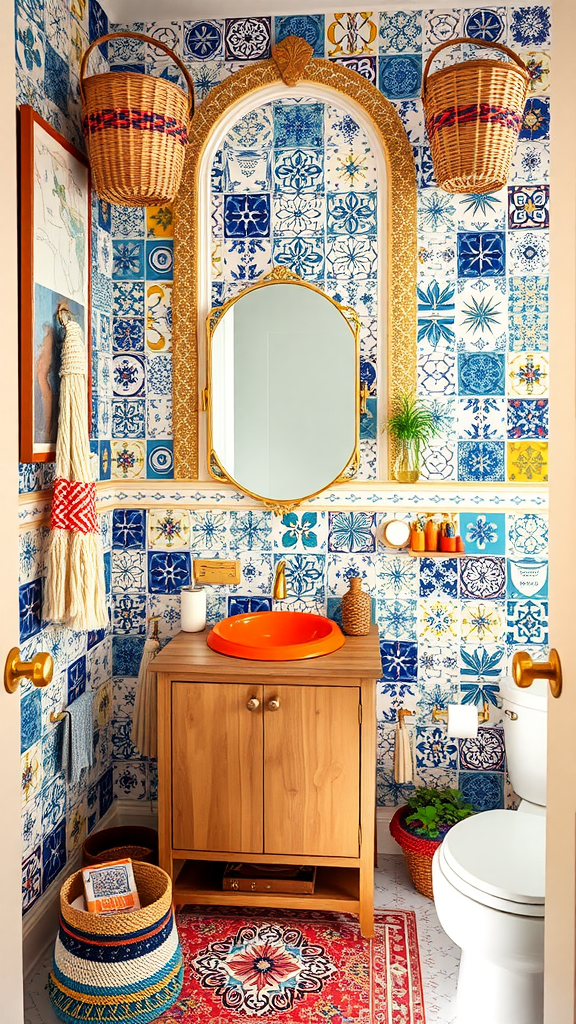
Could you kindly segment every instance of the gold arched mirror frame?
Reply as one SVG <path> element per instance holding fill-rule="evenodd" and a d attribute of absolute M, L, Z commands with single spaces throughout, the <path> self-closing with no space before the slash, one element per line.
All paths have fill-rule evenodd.
<path fill-rule="evenodd" d="M 174 475 L 177 480 L 197 479 L 199 466 L 198 414 L 199 410 L 198 338 L 205 325 L 199 321 L 198 284 L 198 240 L 200 236 L 200 171 L 206 147 L 226 112 L 241 99 L 282 81 L 290 87 L 300 83 L 320 84 L 359 106 L 370 119 L 382 146 L 387 168 L 388 268 L 387 306 L 388 316 L 388 407 L 401 392 L 414 392 L 416 385 L 416 356 L 417 312 L 416 308 L 417 196 L 415 166 L 411 146 L 399 116 L 392 104 L 371 84 L 355 71 L 328 60 L 312 57 L 312 46 L 292 35 L 275 46 L 272 60 L 258 62 L 237 72 L 214 88 L 198 108 L 190 125 L 188 151 L 181 187 L 175 206 L 173 318 L 173 395 Z"/>

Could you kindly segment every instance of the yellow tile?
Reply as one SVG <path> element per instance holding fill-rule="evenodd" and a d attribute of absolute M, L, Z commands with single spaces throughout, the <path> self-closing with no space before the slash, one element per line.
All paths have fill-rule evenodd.
<path fill-rule="evenodd" d="M 540 483 L 548 481 L 548 443 L 539 441 L 508 442 L 508 480 L 512 481 Z"/>
<path fill-rule="evenodd" d="M 161 206 L 154 206 L 148 207 L 146 211 L 147 229 L 147 235 L 150 237 L 156 237 L 169 238 L 173 237 L 173 224 L 172 207 L 168 203 Z"/>

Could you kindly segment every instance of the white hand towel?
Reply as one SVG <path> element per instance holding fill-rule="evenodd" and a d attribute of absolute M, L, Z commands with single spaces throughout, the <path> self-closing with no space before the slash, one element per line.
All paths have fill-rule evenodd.
<path fill-rule="evenodd" d="M 413 759 L 410 734 L 406 726 L 398 722 L 396 726 L 395 739 L 394 762 L 394 775 L 395 781 L 399 784 L 409 783 L 413 781 Z"/>

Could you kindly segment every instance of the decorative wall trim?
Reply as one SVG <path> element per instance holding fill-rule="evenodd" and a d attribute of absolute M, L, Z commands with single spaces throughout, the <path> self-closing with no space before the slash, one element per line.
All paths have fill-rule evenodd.
<path fill-rule="evenodd" d="M 450 482 L 446 483 L 419 481 L 417 485 L 399 485 L 393 482 L 358 481 L 351 486 L 339 485 L 302 504 L 300 509 L 329 510 L 352 508 L 372 508 L 385 512 L 438 509 L 442 511 L 472 511 L 479 510 L 520 511 L 524 509 L 547 510 L 549 504 L 548 487 L 530 487 L 504 483 L 479 485 L 475 483 Z M 137 507 L 148 508 L 163 508 L 175 505 L 192 508 L 247 509 L 261 508 L 261 503 L 225 484 L 215 485 L 213 481 L 174 481 L 172 488 L 164 484 L 160 489 L 156 480 L 106 481 L 97 483 L 97 510 L 99 515 L 117 508 Z M 21 529 L 29 529 L 48 524 L 50 516 L 50 492 L 43 491 L 20 495 L 19 525 Z"/>
<path fill-rule="evenodd" d="M 199 432 L 198 425 L 199 259 L 201 231 L 200 180 L 203 157 L 209 141 L 231 107 L 250 95 L 265 91 L 271 85 L 282 84 L 282 75 L 275 61 L 261 61 L 239 71 L 212 89 L 195 114 L 190 126 L 188 151 L 181 188 L 175 206 L 173 318 L 173 407 L 175 478 L 179 480 L 197 480 L 199 471 Z M 386 160 L 388 235 L 387 274 L 388 342 L 388 403 L 400 392 L 414 390 L 416 383 L 416 276 L 417 268 L 416 179 L 414 159 L 407 135 L 396 110 L 381 92 L 354 71 L 328 60 L 311 58 L 301 72 L 300 83 L 315 84 L 333 91 L 368 116 L 379 140 Z"/>

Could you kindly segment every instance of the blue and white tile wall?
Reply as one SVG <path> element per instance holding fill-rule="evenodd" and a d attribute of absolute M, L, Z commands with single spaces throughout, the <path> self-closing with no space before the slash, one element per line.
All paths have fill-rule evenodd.
<path fill-rule="evenodd" d="M 419 189 L 418 366 L 420 394 L 432 403 L 443 435 L 426 454 L 424 476 L 430 480 L 457 480 L 539 484 L 546 480 L 548 391 L 549 7 L 520 5 L 433 10 L 171 21 L 132 25 L 175 48 L 191 70 L 200 103 L 216 84 L 251 61 L 269 57 L 272 43 L 293 32 L 308 39 L 317 55 L 348 65 L 374 83 L 396 106 L 414 150 Z M 395 805 L 406 793 L 392 783 L 391 746 L 397 707 L 414 708 L 419 781 L 460 784 L 479 809 L 514 800 L 506 781 L 500 714 L 496 706 L 499 677 L 518 645 L 542 654 L 547 645 L 547 524 L 545 515 L 531 511 L 459 513 L 469 556 L 462 560 L 418 561 L 376 550 L 375 530 L 382 513 L 364 510 L 300 511 L 278 520 L 266 511 L 182 508 L 167 492 L 157 509 L 119 508 L 112 513 L 110 566 L 114 633 L 112 737 L 116 795 L 144 801 L 156 795 L 155 765 L 140 758 L 130 742 L 130 724 L 146 614 L 159 613 L 163 638 L 179 628 L 178 589 L 189 581 L 193 556 L 228 555 L 241 558 L 242 585 L 209 590 L 209 617 L 270 606 L 274 564 L 281 555 L 288 560 L 289 607 L 316 609 L 337 617 L 349 575 L 359 571 L 372 595 L 381 639 L 384 675 L 378 686 L 379 750 L 378 803 Z M 335 237 L 353 239 L 351 212 L 368 228 L 364 242 L 371 248 L 375 225 L 368 197 L 373 193 L 372 155 L 352 117 L 312 101 L 261 109 L 253 140 L 230 138 L 214 176 L 215 301 L 282 260 L 337 295 L 329 260 Z M 171 298 L 173 247 L 170 209 L 107 208 L 95 205 L 93 249 L 93 449 L 99 453 L 101 479 L 168 479 L 172 476 L 171 395 Z M 422 64 L 436 44 L 463 34 L 507 43 L 524 57 L 531 70 L 531 90 L 508 189 L 487 197 L 447 195 L 435 187 L 419 97 Z M 79 143 L 78 58 L 87 41 L 106 25 L 95 0 L 53 0 L 47 5 L 16 0 L 19 102 L 31 102 L 49 120 Z M 474 742 L 453 743 L 431 721 L 430 708 L 451 698 L 491 705 L 491 723 Z M 375 337 L 369 327 L 377 314 L 369 275 L 345 297 L 363 315 L 363 374 L 370 387 L 372 425 L 378 397 Z M 103 54 L 111 66 L 174 76 L 173 64 L 154 47 L 134 40 L 117 40 Z M 300 151 L 322 170 L 312 193 L 298 186 L 291 197 L 274 176 L 288 151 Z M 50 52 L 48 8 L 62 12 L 71 45 L 60 43 L 68 77 Z M 234 238 L 234 204 L 248 212 L 259 195 L 259 233 Z M 23 490 L 49 487 L 51 467 L 22 467 Z M 37 839 L 26 869 L 31 904 L 41 888 Z M 41 574 L 33 557 L 22 622 L 38 600 Z M 363 476 L 374 477 L 374 435 L 365 420 Z M 39 716 L 32 706 L 26 736 L 37 736 Z M 312 237 L 308 221 L 319 212 L 323 231 Z M 93 659 L 87 643 L 67 659 Z M 103 773 L 103 809 L 110 795 L 109 770 Z M 426 506 L 426 492 L 415 489 L 414 510 Z M 46 858 L 59 846 L 58 834 L 46 844 Z M 72 687 L 82 684 L 82 672 L 72 669 Z M 330 196 L 344 212 L 332 218 Z M 27 819 L 33 837 L 39 809 Z M 353 156 L 358 143 L 360 160 L 361 179 Z M 99 641 L 109 658 L 108 638 Z"/>
<path fill-rule="evenodd" d="M 65 867 L 70 857 L 113 802 L 112 748 L 112 629 L 95 633 L 78 632 L 43 622 L 41 614 L 47 527 L 36 527 L 20 532 L 20 646 L 24 658 L 44 649 L 52 654 L 55 664 L 54 682 L 43 691 L 26 682 L 21 689 L 22 802 L 23 860 L 22 899 L 25 913 Z M 29 103 L 55 128 L 76 145 L 84 148 L 80 126 L 79 61 L 89 42 L 107 29 L 107 19 L 97 0 L 16 0 L 15 15 L 17 103 Z M 99 408 L 100 395 L 108 398 L 111 352 L 111 304 L 112 300 L 110 210 L 92 195 L 92 366 L 94 386 L 92 438 L 93 451 L 98 451 L 98 436 L 109 437 L 110 427 Z M 62 724 L 50 723 L 50 713 L 60 711 L 87 689 L 93 693 L 94 735 L 94 764 L 75 787 L 69 785 L 61 769 Z M 54 473 L 54 464 L 27 464 L 20 467 L 20 492 L 32 492 L 50 488 Z M 99 517 L 106 551 L 106 576 L 110 590 L 110 514 Z"/>

